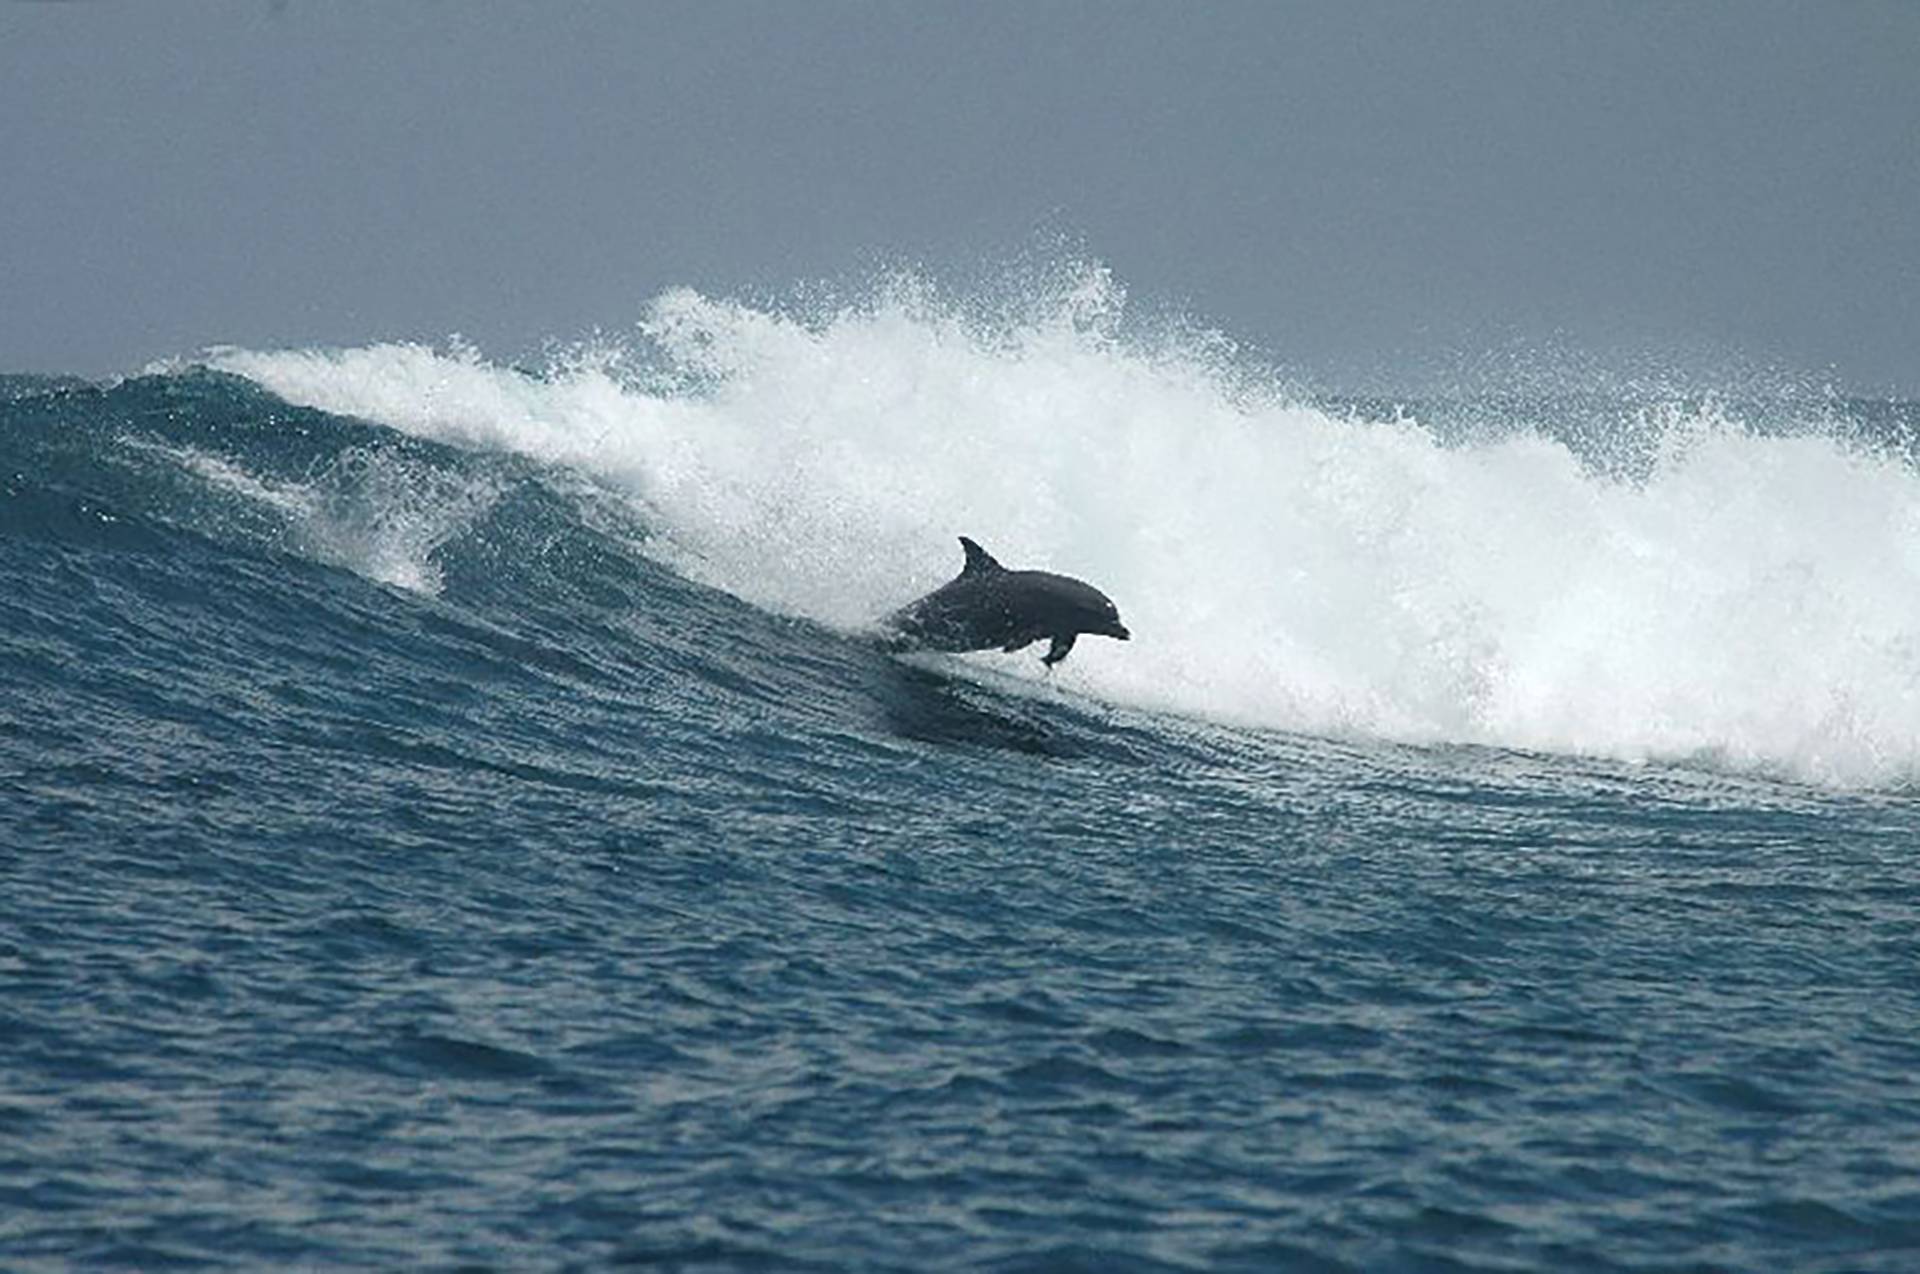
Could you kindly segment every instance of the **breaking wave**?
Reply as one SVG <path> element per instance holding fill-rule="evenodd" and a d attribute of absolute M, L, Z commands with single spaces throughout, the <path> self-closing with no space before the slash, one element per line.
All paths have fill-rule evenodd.
<path fill-rule="evenodd" d="M 632 503 L 648 531 L 646 551 L 682 573 L 764 608 L 850 632 L 958 570 L 957 534 L 970 534 L 1011 566 L 1042 566 L 1087 578 L 1115 598 L 1135 636 L 1130 646 L 1084 640 L 1057 679 L 1077 692 L 1149 710 L 1291 731 L 1705 763 L 1842 785 L 1903 784 L 1920 768 L 1920 477 L 1898 447 L 1871 442 L 1829 403 L 1763 414 L 1711 395 L 1643 402 L 1538 395 L 1500 405 L 1308 401 L 1214 332 L 1130 323 L 1120 289 L 1099 269 L 990 313 L 907 280 L 856 302 L 783 309 L 674 291 L 657 298 L 633 339 L 569 351 L 536 373 L 489 361 L 471 348 L 389 344 L 342 350 L 214 351 L 206 361 L 292 402 L 374 422 L 419 438 L 561 466 Z M 392 582 L 434 589 L 430 549 L 492 496 L 407 471 L 367 469 L 333 486 L 392 488 L 378 506 L 412 511 L 383 526 L 325 520 L 327 482 L 256 496 L 302 504 L 317 543 Z M 963 660 L 1040 681 L 1038 661 L 982 654 Z M 182 456 L 214 481 L 245 485 L 208 457 Z"/>

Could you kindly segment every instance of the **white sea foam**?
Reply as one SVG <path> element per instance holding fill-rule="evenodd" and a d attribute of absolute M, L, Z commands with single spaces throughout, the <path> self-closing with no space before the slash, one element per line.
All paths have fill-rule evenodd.
<path fill-rule="evenodd" d="M 473 352 L 394 344 L 339 351 L 219 352 L 210 361 L 295 401 L 467 446 L 520 452 L 584 469 L 640 501 L 671 564 L 756 604 L 852 629 L 956 573 L 958 533 L 972 534 L 1010 566 L 1042 566 L 1087 578 L 1115 598 L 1136 637 L 1128 646 L 1087 637 L 1059 675 L 1113 701 L 1243 724 L 1643 758 L 1692 757 L 1836 784 L 1897 784 L 1920 774 L 1920 477 L 1900 461 L 1864 454 L 1818 431 L 1761 437 L 1711 409 L 1676 415 L 1652 471 L 1631 481 L 1598 475 L 1542 430 L 1519 429 L 1496 441 L 1447 447 L 1416 421 L 1355 420 L 1260 391 L 1215 338 L 1126 341 L 1114 336 L 1119 295 L 1097 272 L 1015 322 L 981 323 L 905 289 L 835 313 L 801 318 L 676 290 L 655 301 L 644 326 L 645 375 L 620 358 L 580 359 L 541 378 L 487 363 Z M 1026 655 L 1005 664 L 1040 675 Z"/>
<path fill-rule="evenodd" d="M 386 584 L 431 595 L 441 592 L 444 580 L 434 552 L 482 515 L 498 495 L 485 480 L 470 480 L 382 451 L 351 447 L 306 481 L 283 481 L 254 475 L 230 459 L 193 447 L 164 445 L 131 438 L 123 440 L 139 449 L 160 454 L 215 487 L 278 514 L 290 547 L 320 561 Z"/>

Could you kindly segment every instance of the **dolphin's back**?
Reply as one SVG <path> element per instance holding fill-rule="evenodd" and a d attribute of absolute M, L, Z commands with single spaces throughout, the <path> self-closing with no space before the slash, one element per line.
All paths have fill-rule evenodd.
<path fill-rule="evenodd" d="M 1013 638 L 1019 623 L 1002 578 L 963 575 L 895 612 L 887 621 L 888 629 L 915 646 L 942 651 L 969 651 L 1004 645 Z"/>

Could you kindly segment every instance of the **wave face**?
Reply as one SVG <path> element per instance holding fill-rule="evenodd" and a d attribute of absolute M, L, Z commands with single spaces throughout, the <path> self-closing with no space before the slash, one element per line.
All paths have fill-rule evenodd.
<path fill-rule="evenodd" d="M 677 292 L 656 301 L 634 347 L 585 352 L 538 375 L 409 344 L 335 351 L 221 352 L 210 361 L 299 404 L 378 422 L 418 438 L 569 467 L 631 500 L 650 531 L 648 551 L 680 572 L 768 610 L 852 631 L 958 570 L 957 534 L 971 534 L 1008 564 L 1044 566 L 1088 578 L 1117 600 L 1137 639 L 1125 649 L 1083 641 L 1063 680 L 1104 701 L 1226 723 L 1319 734 L 1709 763 L 1839 785 L 1905 784 L 1920 760 L 1920 478 L 1902 451 L 1910 415 L 1866 440 L 1842 405 L 1744 411 L 1714 399 L 1593 402 L 1589 396 L 1373 409 L 1300 403 L 1216 335 L 1178 330 L 1128 337 L 1118 290 L 1097 270 L 989 318 L 904 285 L 861 305 L 801 316 Z M 1037 681 L 1034 667 L 979 660 Z"/>
<path fill-rule="evenodd" d="M 1589 394 L 1414 405 L 1303 404 L 1216 336 L 1130 320 L 1097 272 L 987 313 L 906 288 L 808 314 L 665 296 L 636 340 L 519 371 L 463 350 L 233 351 L 111 384 L 0 376 L 0 1269 L 1382 1269 L 1907 1269 L 1920 1223 L 1912 1076 L 1920 1070 L 1920 806 L 1913 801 L 1912 408 L 1864 402 L 1767 409 Z M 1085 639 L 1049 680 L 1036 655 L 890 656 L 867 637 L 873 617 L 954 573 L 964 532 L 1005 559 L 1082 574 L 1118 599 L 1135 640 Z"/>

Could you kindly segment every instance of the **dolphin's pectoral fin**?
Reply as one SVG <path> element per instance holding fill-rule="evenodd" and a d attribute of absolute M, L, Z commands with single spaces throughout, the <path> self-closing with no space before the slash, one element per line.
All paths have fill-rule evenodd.
<path fill-rule="evenodd" d="M 1064 635 L 1056 635 L 1052 639 L 1049 651 L 1042 658 L 1042 662 L 1050 668 L 1066 658 L 1075 643 L 1076 634 L 1069 633 Z"/>

